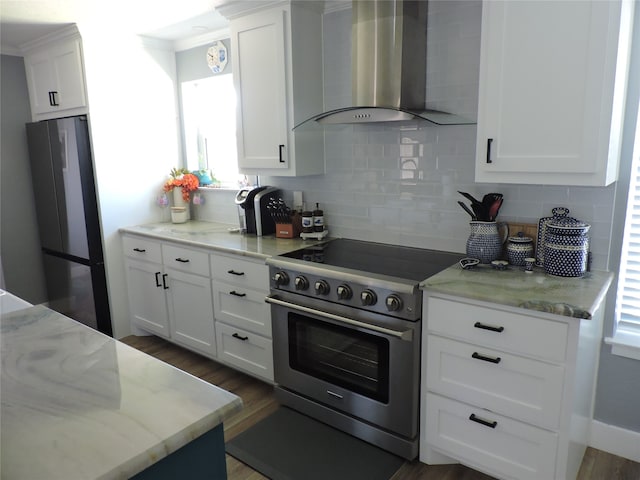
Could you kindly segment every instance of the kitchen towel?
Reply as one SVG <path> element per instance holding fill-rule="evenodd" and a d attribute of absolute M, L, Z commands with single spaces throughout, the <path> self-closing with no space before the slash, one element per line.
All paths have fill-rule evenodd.
<path fill-rule="evenodd" d="M 288 408 L 282 406 L 275 412 L 226 443 L 226 452 L 247 465 L 273 480 L 389 480 L 404 463 L 403 459 L 381 449 Z"/>

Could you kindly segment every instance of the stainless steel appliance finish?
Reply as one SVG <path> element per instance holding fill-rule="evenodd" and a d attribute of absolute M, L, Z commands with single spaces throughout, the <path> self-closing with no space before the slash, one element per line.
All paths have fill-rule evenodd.
<path fill-rule="evenodd" d="M 457 262 L 463 255 L 343 239 L 337 239 L 267 260 L 271 276 L 271 294 L 266 300 L 271 304 L 274 348 L 274 367 L 277 397 L 283 403 L 408 459 L 416 458 L 418 450 L 419 382 L 422 296 L 418 286 L 420 281 Z"/>
<path fill-rule="evenodd" d="M 426 109 L 426 79 L 428 2 L 424 0 L 353 0 L 352 5 L 352 53 L 352 105 L 321 113 L 301 123 L 296 128 L 306 123 L 315 121 L 322 124 L 338 124 L 403 121 L 417 119 L 426 120 L 438 125 L 457 124 L 470 124 L 475 122 L 448 113 Z"/>
<path fill-rule="evenodd" d="M 26 124 L 26 127 L 36 207 L 49 307 L 108 335 L 112 335 L 112 329 L 104 268 L 103 253 L 95 187 L 87 117 L 78 116 Z"/>

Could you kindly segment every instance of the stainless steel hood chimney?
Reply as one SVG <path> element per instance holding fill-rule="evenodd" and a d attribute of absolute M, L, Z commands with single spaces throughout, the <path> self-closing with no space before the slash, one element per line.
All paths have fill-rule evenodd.
<path fill-rule="evenodd" d="M 443 112 L 425 110 L 427 42 L 427 0 L 352 0 L 352 105 L 321 113 L 299 124 L 295 128 L 309 123 L 338 124 L 399 121 L 421 119 L 440 125 L 453 124 L 472 124 L 476 122 Z"/>

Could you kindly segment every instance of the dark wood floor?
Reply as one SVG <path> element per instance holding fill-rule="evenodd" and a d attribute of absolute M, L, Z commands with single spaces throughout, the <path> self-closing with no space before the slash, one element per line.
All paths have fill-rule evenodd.
<path fill-rule="evenodd" d="M 129 345 L 241 397 L 244 403 L 244 409 L 224 422 L 225 439 L 229 440 L 276 410 L 279 406 L 273 395 L 273 387 L 258 380 L 153 336 L 145 337 L 130 336 L 121 340 Z M 577 480 L 640 480 L 640 464 L 588 447 Z M 461 465 L 448 465 L 428 466 L 416 460 L 404 464 L 390 480 L 491 480 L 491 477 Z M 227 471 L 230 480 L 263 480 L 267 478 L 227 454 Z"/>

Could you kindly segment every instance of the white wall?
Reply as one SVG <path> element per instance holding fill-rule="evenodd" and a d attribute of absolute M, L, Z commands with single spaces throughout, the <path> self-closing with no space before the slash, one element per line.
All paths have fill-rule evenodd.
<path fill-rule="evenodd" d="M 175 57 L 171 46 L 158 42 L 151 42 L 125 32 L 113 35 L 112 25 L 105 25 L 105 32 L 93 25 L 86 29 L 78 25 L 82 35 L 90 113 L 90 120 L 98 198 L 103 231 L 107 280 L 109 288 L 112 321 L 115 339 L 130 334 L 127 301 L 127 293 L 118 227 L 161 220 L 161 212 L 154 200 L 161 192 L 162 185 L 172 167 L 181 165 L 177 125 L 175 66 Z"/>

